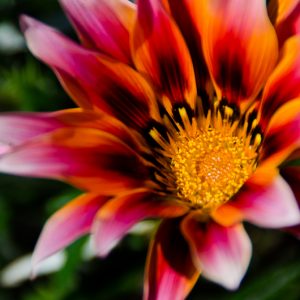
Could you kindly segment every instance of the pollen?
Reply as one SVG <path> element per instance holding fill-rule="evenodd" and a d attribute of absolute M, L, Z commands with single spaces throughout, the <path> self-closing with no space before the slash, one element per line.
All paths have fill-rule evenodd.
<path fill-rule="evenodd" d="M 229 133 L 212 128 L 198 130 L 194 136 L 182 135 L 179 134 L 175 142 L 171 163 L 171 167 L 176 183 L 178 197 L 183 200 L 189 202 L 195 207 L 203 210 L 209 212 L 226 202 L 237 192 L 253 172 L 256 166 L 256 151 L 243 137 L 235 136 Z"/>

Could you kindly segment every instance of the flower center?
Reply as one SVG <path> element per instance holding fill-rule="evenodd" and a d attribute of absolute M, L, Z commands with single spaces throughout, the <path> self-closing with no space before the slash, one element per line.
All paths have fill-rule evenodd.
<path fill-rule="evenodd" d="M 241 187 L 253 172 L 256 166 L 256 151 L 241 137 L 234 136 L 230 133 L 222 132 L 212 128 L 200 130 L 194 136 L 180 135 L 175 140 L 175 148 L 171 162 L 171 169 L 175 177 L 178 196 L 182 199 L 189 202 L 194 206 L 208 212 L 216 208 L 220 205 L 228 201 Z"/>

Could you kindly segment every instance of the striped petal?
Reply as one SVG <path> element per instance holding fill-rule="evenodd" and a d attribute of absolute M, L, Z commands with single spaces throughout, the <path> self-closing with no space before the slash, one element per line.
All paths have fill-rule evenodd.
<path fill-rule="evenodd" d="M 123 237 L 133 225 L 146 218 L 161 217 L 176 217 L 185 213 L 189 209 L 173 200 L 163 200 L 159 198 L 159 196 L 148 190 L 142 189 L 132 191 L 126 194 L 113 199 L 102 208 L 97 215 L 97 218 L 94 225 L 94 232 L 97 255 L 106 256 L 110 251 Z"/>
<path fill-rule="evenodd" d="M 32 262 L 33 272 L 35 272 L 38 265 L 41 261 L 58 251 L 64 248 L 80 237 L 90 232 L 91 227 L 94 217 L 99 209 L 109 198 L 95 194 L 83 194 L 66 205 L 51 217 L 46 224 L 40 236 L 33 255 Z"/>
<path fill-rule="evenodd" d="M 179 30 L 176 25 L 171 19 L 162 6 L 159 0 L 144 0 L 138 2 L 138 10 L 137 21 L 133 32 L 132 47 L 133 59 L 138 70 L 151 78 L 155 86 L 160 93 L 168 98 L 172 104 L 182 104 L 186 102 L 192 107 L 194 107 L 196 98 L 196 87 L 194 71 L 190 55 L 184 40 Z"/>
<path fill-rule="evenodd" d="M 300 2 L 297 0 L 270 0 L 268 6 L 269 15 L 275 26 L 279 42 L 279 45 L 283 45 L 283 44 L 288 38 L 292 36 L 300 33 Z"/>
<path fill-rule="evenodd" d="M 261 155 L 261 167 L 266 167 L 279 166 L 284 163 L 295 150 L 299 148 L 300 144 L 300 97 L 299 97 L 287 103 L 277 111 L 272 118 L 267 132 L 264 140 Z"/>
<path fill-rule="evenodd" d="M 238 288 L 243 277 L 248 267 L 251 258 L 252 248 L 250 240 L 247 234 L 241 224 L 228 227 L 224 227 L 214 223 L 205 224 L 198 221 L 196 214 L 191 214 L 182 222 L 182 230 L 192 249 L 194 261 L 197 267 L 202 270 L 204 276 L 210 280 L 215 282 L 229 289 L 234 290 Z"/>
<path fill-rule="evenodd" d="M 2 113 L 0 116 L 0 141 L 1 149 L 0 154 L 3 154 L 11 150 L 12 147 L 22 144 L 28 140 L 40 135 L 48 133 L 63 126 L 63 124 L 58 120 L 49 116 L 49 114 L 41 113 Z"/>
<path fill-rule="evenodd" d="M 276 111 L 276 110 L 289 101 L 295 98 L 300 96 L 300 36 L 296 36 L 291 38 L 287 40 L 281 52 L 281 56 L 278 64 L 275 69 L 272 73 L 268 80 L 264 89 L 262 100 L 262 120 L 264 123 L 268 123 L 271 117 Z"/>
<path fill-rule="evenodd" d="M 209 76 L 206 64 L 203 55 L 201 38 L 199 28 L 199 1 L 181 0 L 165 0 L 165 6 L 175 20 L 187 44 L 190 53 L 192 58 L 196 79 L 198 90 L 199 95 L 205 91 Z"/>
<path fill-rule="evenodd" d="M 57 129 L 67 127 L 92 128 L 107 132 L 115 136 L 135 150 L 139 150 L 141 146 L 139 144 L 136 138 L 134 137 L 126 126 L 116 119 L 105 114 L 102 114 L 91 111 L 84 111 L 80 109 L 69 109 L 52 113 L 29 113 L 25 112 L 11 113 L 4 113 L 0 114 L 0 143 L 2 151 L 1 150 L 0 155 L 13 149 L 13 147 L 20 145 L 40 135 L 49 133 Z"/>
<path fill-rule="evenodd" d="M 270 228 L 281 228 L 296 225 L 300 223 L 300 213 L 295 196 L 291 188 L 281 176 L 278 176 L 270 185 L 264 186 L 246 185 L 241 191 L 237 197 L 236 200 L 231 203 L 234 207 L 240 210 L 244 216 L 244 219 L 259 226 Z"/>
<path fill-rule="evenodd" d="M 68 128 L 62 128 L 52 133 L 33 140 L 14 149 L 8 153 L 0 157 L 0 171 L 6 173 L 27 176 L 53 178 L 67 181 L 81 188 L 88 189 L 102 190 L 102 194 L 114 194 L 143 184 L 143 182 L 147 177 L 147 171 L 139 157 L 127 146 L 119 140 L 111 135 L 94 129 Z"/>
<path fill-rule="evenodd" d="M 268 18 L 265 2 L 260 0 L 247 1 L 233 0 L 224 1 L 222 0 L 213 0 L 211 1 L 201 0 L 199 6 L 200 16 L 199 20 L 204 54 L 209 70 L 217 88 L 218 99 L 225 98 L 232 103 L 242 102 L 253 99 L 259 92 L 274 67 L 277 60 L 277 38 L 273 27 Z"/>
<path fill-rule="evenodd" d="M 155 96 L 151 88 L 144 78 L 135 71 L 126 65 L 89 51 L 76 44 L 53 29 L 43 24 L 28 17 L 23 17 L 21 21 L 25 36 L 29 47 L 33 54 L 54 69 L 63 85 L 75 99 L 77 103 L 85 108 L 90 109 L 91 103 L 95 107 L 116 117 L 128 125 L 137 128 L 144 127 L 151 117 L 158 118 Z M 87 101 L 91 101 L 90 105 Z"/>
<path fill-rule="evenodd" d="M 103 0 L 99 1 L 95 0 L 60 0 L 63 7 L 69 18 L 76 29 L 81 40 L 85 46 L 97 50 L 122 62 L 129 64 L 131 63 L 131 57 L 129 43 L 129 35 L 132 29 L 136 12 L 135 5 L 129 1 L 113 0 Z"/>
<path fill-rule="evenodd" d="M 281 173 L 281 174 L 285 180 L 286 180 L 293 191 L 299 206 L 300 206 L 300 185 L 299 187 L 300 179 L 300 166 L 289 166 L 282 168 Z"/>
<path fill-rule="evenodd" d="M 180 300 L 185 299 L 193 287 L 199 275 L 199 271 L 195 267 L 191 259 L 190 254 L 189 247 L 180 232 L 179 227 L 178 220 L 165 220 L 160 226 L 150 247 L 147 260 L 144 296 L 144 300 L 167 300 L 165 299 Z"/>

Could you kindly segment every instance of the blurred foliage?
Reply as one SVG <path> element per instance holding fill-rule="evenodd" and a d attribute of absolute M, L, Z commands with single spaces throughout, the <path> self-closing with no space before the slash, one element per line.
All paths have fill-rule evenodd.
<path fill-rule="evenodd" d="M 68 248 L 68 261 L 60 271 L 33 281 L 28 281 L 15 288 L 0 288 L 0 300 L 76 300 L 95 299 L 114 300 L 127 299 L 132 300 L 141 299 L 143 280 L 143 272 L 149 236 L 131 236 L 126 238 L 105 260 L 93 259 L 85 263 L 82 258 L 82 248 L 87 238 L 81 239 Z M 217 300 L 295 300 L 300 298 L 300 268 L 299 243 L 291 236 L 282 232 L 259 229 L 248 225 L 247 230 L 253 242 L 253 258 L 248 272 L 239 290 L 235 292 L 229 292 L 218 286 L 201 278 L 188 299 Z M 40 180 L 0 175 L 0 270 L 11 261 L 32 251 L 41 229 L 46 220 L 53 212 L 79 193 L 65 184 L 48 180 Z M 0 53 L 0 109 L 4 111 L 13 110 L 50 111 L 74 106 L 62 89 L 49 69 L 33 58 L 24 46 L 19 51 Z M 69 35 L 74 35 L 57 2 L 52 0 L 0 0 L 0 27 L 3 21 L 18 29 L 18 16 L 22 13 L 27 13 L 47 23 L 57 27 Z"/>

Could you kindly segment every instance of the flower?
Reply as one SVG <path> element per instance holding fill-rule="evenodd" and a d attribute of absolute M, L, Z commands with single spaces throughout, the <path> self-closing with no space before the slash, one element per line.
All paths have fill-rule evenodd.
<path fill-rule="evenodd" d="M 181 300 L 187 296 L 201 272 L 205 277 L 230 289 L 237 289 L 247 269 L 251 255 L 251 243 L 241 221 L 248 221 L 259 226 L 270 228 L 288 228 L 299 234 L 299 190 L 300 168 L 287 164 L 299 158 L 300 134 L 300 6 L 299 1 L 270 0 L 267 7 L 263 0 L 244 1 L 238 0 L 189 0 L 177 1 L 142 0 L 134 4 L 125 0 L 60 0 L 62 6 L 77 32 L 82 45 L 72 41 L 57 31 L 26 16 L 22 16 L 21 23 L 29 48 L 34 55 L 52 68 L 64 88 L 80 108 L 51 113 L 20 113 L 2 114 L 0 120 L 1 151 L 0 171 L 19 175 L 54 178 L 66 181 L 86 192 L 59 210 L 47 223 L 36 246 L 33 262 L 34 267 L 45 258 L 63 248 L 82 235 L 92 233 L 97 252 L 101 256 L 105 256 L 134 224 L 146 218 L 159 218 L 163 219 L 150 246 L 146 269 L 144 298 L 148 300 L 169 299 Z"/>

